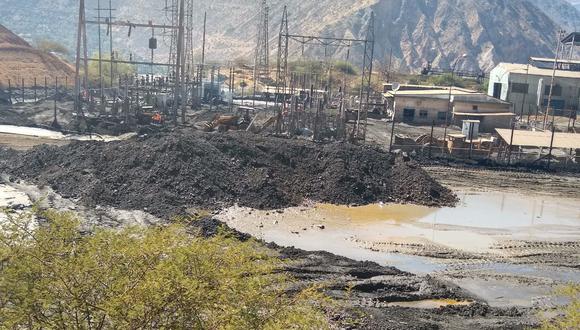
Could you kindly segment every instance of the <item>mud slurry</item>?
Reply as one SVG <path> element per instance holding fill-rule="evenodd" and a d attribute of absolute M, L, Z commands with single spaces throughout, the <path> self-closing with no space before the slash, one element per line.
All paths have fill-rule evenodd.
<path fill-rule="evenodd" d="M 154 135 L 135 140 L 108 143 L 90 142 L 77 142 L 61 147 L 38 147 L 27 152 L 0 151 L 0 170 L 39 186 L 52 187 L 54 196 L 47 199 L 47 207 L 74 210 L 87 215 L 89 226 L 105 225 L 115 227 L 124 223 L 150 225 L 193 208 L 223 209 L 234 204 L 256 209 L 278 209 L 300 205 L 306 200 L 338 204 L 368 204 L 378 202 L 412 203 L 429 206 L 455 205 L 456 197 L 413 163 L 405 163 L 377 150 L 337 143 L 326 145 L 241 134 L 216 135 L 177 131 L 170 134 Z M 291 248 L 282 248 L 271 244 L 290 264 L 286 270 L 297 279 L 292 290 L 314 285 L 321 286 L 329 296 L 343 303 L 344 308 L 328 312 L 336 328 L 369 329 L 517 329 L 537 325 L 535 310 L 519 308 L 493 308 L 452 283 L 428 275 L 418 276 L 371 262 L 360 262 L 323 252 L 308 252 Z M 221 222 L 205 218 L 198 226 L 203 235 L 210 236 L 216 233 Z M 424 309 L 419 304 L 446 301 L 447 303 Z M 117 210 L 138 210 L 129 215 Z M 239 238 L 248 239 L 247 235 L 237 233 Z M 153 213 L 152 218 L 144 218 L 147 213 Z"/>
<path fill-rule="evenodd" d="M 88 142 L 75 142 L 62 147 L 41 146 L 18 155 L 1 153 L 0 169 L 20 178 L 42 185 L 50 186 L 65 197 L 80 198 L 86 205 L 105 205 L 134 210 L 146 210 L 158 216 L 166 217 L 183 213 L 190 207 L 217 209 L 235 204 L 260 209 L 275 209 L 299 205 L 306 199 L 335 204 L 367 204 L 377 202 L 413 203 L 432 206 L 452 205 L 457 201 L 451 191 L 440 185 L 416 165 L 395 160 L 390 154 L 378 150 L 341 143 L 318 145 L 303 141 L 262 137 L 244 133 L 220 134 L 201 134 L 182 130 L 167 134 L 161 134 L 135 140 L 108 143 Z"/>
<path fill-rule="evenodd" d="M 295 280 L 289 292 L 295 292 L 306 287 L 315 286 L 320 288 L 339 305 L 328 312 L 334 326 L 343 329 L 400 329 L 405 324 L 409 325 L 402 328 L 418 329 L 447 328 L 450 321 L 459 328 L 474 325 L 478 328 L 498 324 L 506 325 L 510 327 L 534 323 L 521 317 L 529 312 L 523 309 L 515 316 L 500 309 L 490 308 L 456 286 L 429 276 L 418 276 L 390 267 L 385 267 L 375 263 L 356 261 L 326 252 L 308 252 L 300 249 L 280 247 L 274 244 L 266 245 L 277 251 L 282 259 L 287 261 L 286 270 Z M 166 223 L 165 221 L 140 211 L 124 211 L 105 206 L 89 207 L 77 203 L 78 201 L 62 197 L 48 187 L 40 188 L 36 186 L 9 181 L 4 177 L 0 187 L 3 204 L 15 210 L 29 208 L 34 203 L 41 208 L 51 208 L 75 212 L 84 220 L 83 231 L 89 232 L 98 227 L 115 228 L 138 225 L 146 226 Z M 249 236 L 229 228 L 219 221 L 208 218 L 192 223 L 192 229 L 207 237 L 215 235 L 221 226 L 239 239 L 246 240 Z M 426 309 L 421 306 L 425 304 L 438 304 Z M 467 304 L 453 302 L 469 302 Z M 531 313 L 530 320 L 534 320 Z"/>

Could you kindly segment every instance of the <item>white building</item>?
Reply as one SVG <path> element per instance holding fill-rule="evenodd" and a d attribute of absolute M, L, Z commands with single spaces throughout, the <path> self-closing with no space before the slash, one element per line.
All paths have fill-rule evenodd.
<path fill-rule="evenodd" d="M 529 64 L 501 63 L 490 72 L 488 95 L 495 97 L 513 104 L 513 111 L 518 114 L 533 114 L 537 112 L 543 112 L 547 107 L 554 70 L 554 59 L 538 58 L 531 58 Z M 569 115 L 579 110 L 580 101 L 580 61 L 566 60 L 558 60 L 552 92 L 552 106 L 559 115 Z"/>

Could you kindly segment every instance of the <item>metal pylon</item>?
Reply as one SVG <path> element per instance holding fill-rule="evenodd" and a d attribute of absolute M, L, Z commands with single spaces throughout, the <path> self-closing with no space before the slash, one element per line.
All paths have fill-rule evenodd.
<path fill-rule="evenodd" d="M 364 141 L 366 138 L 368 118 L 368 110 L 369 102 L 372 90 L 372 75 L 374 55 L 375 31 L 375 15 L 373 11 L 368 22 L 367 31 L 365 42 L 363 64 L 363 68 L 361 76 L 362 81 L 359 98 L 359 106 L 356 127 L 356 139 Z"/>
<path fill-rule="evenodd" d="M 259 21 L 257 27 L 257 40 L 255 52 L 253 77 L 254 81 L 254 96 L 255 96 L 258 80 L 263 79 L 267 79 L 269 75 L 269 8 L 266 0 L 262 0 L 259 12 Z"/>
<path fill-rule="evenodd" d="M 288 70 L 288 48 L 289 44 L 288 21 L 288 17 L 287 8 L 285 5 L 284 8 L 280 31 L 278 45 L 277 68 L 276 81 L 277 79 L 277 93 L 278 97 L 281 94 L 280 91 L 282 88 L 282 95 L 286 95 L 287 80 Z M 284 97 L 282 100 L 283 105 L 282 108 L 285 109 L 286 103 Z"/>

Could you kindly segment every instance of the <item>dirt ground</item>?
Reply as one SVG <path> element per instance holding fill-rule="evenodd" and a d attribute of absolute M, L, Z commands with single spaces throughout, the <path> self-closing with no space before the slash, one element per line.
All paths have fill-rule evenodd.
<path fill-rule="evenodd" d="M 12 176 L 3 175 L 0 184 L 0 206 L 19 212 L 38 201 L 43 207 L 76 212 L 85 219 L 86 231 L 100 226 L 111 227 L 161 224 L 178 209 L 195 213 L 194 207 L 213 207 L 216 216 L 193 224 L 205 235 L 213 235 L 225 221 L 241 240 L 250 236 L 269 241 L 262 233 L 271 227 L 280 227 L 282 219 L 296 220 L 304 213 L 305 223 L 289 224 L 282 236 L 290 241 L 311 234 L 330 232 L 332 225 L 309 213 L 314 204 L 311 200 L 348 204 L 368 204 L 382 201 L 407 202 L 440 206 L 455 204 L 450 191 L 494 192 L 498 191 L 580 199 L 580 176 L 543 173 L 494 171 L 477 169 L 430 166 L 421 171 L 416 164 L 399 163 L 400 169 L 392 171 L 394 160 L 377 151 L 334 144 L 326 147 L 315 147 L 304 141 L 287 142 L 266 137 L 245 137 L 246 143 L 231 135 L 206 135 L 207 138 L 180 132 L 166 136 L 149 136 L 144 139 L 111 143 L 77 142 L 59 148 L 41 147 L 20 155 L 12 151 L 0 151 L 0 171 L 11 172 Z M 339 248 L 351 244 L 368 254 L 347 256 L 311 249 L 286 248 L 265 242 L 290 261 L 287 271 L 295 277 L 294 289 L 316 284 L 343 307 L 328 313 L 336 328 L 357 329 L 526 329 L 538 326 L 538 313 L 553 306 L 543 301 L 529 305 L 501 304 L 503 296 L 517 296 L 524 286 L 531 288 L 524 300 L 531 294 L 546 298 L 546 292 L 534 289 L 549 290 L 569 279 L 580 281 L 576 272 L 580 263 L 579 241 L 527 241 L 523 239 L 506 239 L 483 252 L 460 249 L 434 243 L 429 240 L 372 240 L 350 235 L 350 241 L 338 240 Z M 426 261 L 444 265 L 417 275 L 391 267 L 396 263 L 374 260 L 369 256 L 388 255 L 403 265 Z M 24 150 L 34 144 L 48 142 L 26 137 L 0 136 L 5 145 Z M 244 208 L 244 218 L 236 209 L 230 213 L 226 207 L 238 203 L 249 207 L 271 209 L 263 212 Z M 440 232 L 453 232 L 458 226 L 439 225 Z M 253 218 L 239 227 L 228 221 L 228 217 L 243 221 Z M 264 207 L 248 200 L 277 202 Z M 296 213 L 283 208 L 296 205 Z M 491 234 L 508 235 L 489 228 Z M 291 185 L 298 187 L 297 191 L 287 190 Z M 317 241 L 334 238 L 319 236 Z M 431 177 L 441 183 L 446 189 L 432 181 Z M 516 267 L 517 275 L 508 267 Z M 488 291 L 488 295 L 473 294 Z"/>
<path fill-rule="evenodd" d="M 36 146 L 42 145 L 61 146 L 70 143 L 70 141 L 57 140 L 28 136 L 10 134 L 6 134 L 0 133 L 0 147 L 11 148 L 20 151 L 28 150 Z"/>
<path fill-rule="evenodd" d="M 529 172 L 498 170 L 491 170 L 472 168 L 468 168 L 437 166 L 422 166 L 431 176 L 446 186 L 458 189 L 470 189 L 475 191 L 496 190 L 517 192 L 524 194 L 528 192 L 545 195 L 560 196 L 564 196 L 568 198 L 580 198 L 580 175 L 576 174 L 537 172 Z"/>
<path fill-rule="evenodd" d="M 9 155 L 0 160 L 0 169 L 36 183 L 53 187 L 64 196 L 79 198 L 88 205 L 109 205 L 126 209 L 149 209 L 157 215 L 167 217 L 187 212 L 188 208 L 218 209 L 235 203 L 260 209 L 275 209 L 299 205 L 306 199 L 339 204 L 368 204 L 382 201 L 387 202 L 413 203 L 432 206 L 453 205 L 456 198 L 451 192 L 434 181 L 415 164 L 398 159 L 388 153 L 369 148 L 340 143 L 321 145 L 303 141 L 258 136 L 248 133 L 212 134 L 198 133 L 185 129 L 166 134 L 153 135 L 137 139 L 110 143 L 88 142 L 75 142 L 61 148 L 43 147 L 31 150 L 16 157 Z"/>
<path fill-rule="evenodd" d="M 28 126 L 34 127 L 39 126 L 50 126 L 54 120 L 54 107 L 55 105 L 53 100 L 48 100 L 35 103 L 31 103 L 11 105 L 0 105 L 0 125 L 5 125 Z M 69 101 L 59 101 L 56 103 L 57 111 L 57 121 L 62 125 L 68 125 L 72 119 L 72 110 L 74 107 L 73 102 Z"/>
<path fill-rule="evenodd" d="M 310 252 L 298 249 L 281 247 L 271 243 L 266 246 L 278 251 L 280 257 L 288 261 L 286 271 L 296 279 L 289 290 L 296 291 L 309 286 L 318 286 L 338 304 L 327 312 L 334 328 L 339 329 L 513 329 L 525 329 L 536 326 L 538 322 L 535 310 L 524 308 L 501 308 L 491 307 L 481 300 L 450 282 L 427 275 L 418 276 L 372 262 L 357 261 L 322 251 Z M 64 198 L 48 187 L 40 188 L 36 186 L 12 181 L 4 175 L 0 184 L 0 207 L 6 207 L 13 212 L 23 212 L 35 203 L 42 208 L 50 208 L 77 213 L 85 221 L 83 225 L 84 231 L 90 231 L 97 227 L 115 228 L 138 225 L 148 226 L 165 223 L 164 220 L 141 211 L 125 211 L 106 206 L 88 207 L 68 198 Z M 191 224 L 204 235 L 214 235 L 222 222 L 208 218 Z M 249 236 L 230 229 L 238 239 L 248 239 Z"/>

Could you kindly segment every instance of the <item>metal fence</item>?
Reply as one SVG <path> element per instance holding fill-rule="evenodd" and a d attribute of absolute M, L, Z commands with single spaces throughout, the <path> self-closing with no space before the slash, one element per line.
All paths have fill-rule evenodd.
<path fill-rule="evenodd" d="M 500 139 L 496 134 L 490 133 L 479 134 L 471 139 L 461 134 L 459 127 L 439 125 L 423 126 L 415 126 L 403 123 L 397 123 L 387 122 L 381 132 L 375 132 L 374 136 L 380 138 L 368 142 L 380 145 L 384 148 L 396 153 L 406 153 L 411 157 L 426 160 L 440 160 L 450 162 L 454 161 L 495 165 L 502 166 L 517 166 L 539 168 L 556 168 L 580 170 L 580 150 L 566 150 L 554 148 L 516 147 L 511 147 Z"/>
<path fill-rule="evenodd" d="M 0 85 L 0 89 L 3 89 L 2 97 L 5 101 L 11 104 L 27 103 L 38 102 L 44 100 L 61 98 L 67 95 L 71 95 L 74 88 L 73 80 L 66 76 L 65 76 L 63 77 L 47 77 L 27 79 L 22 79 L 14 80 L 10 79 Z"/>

